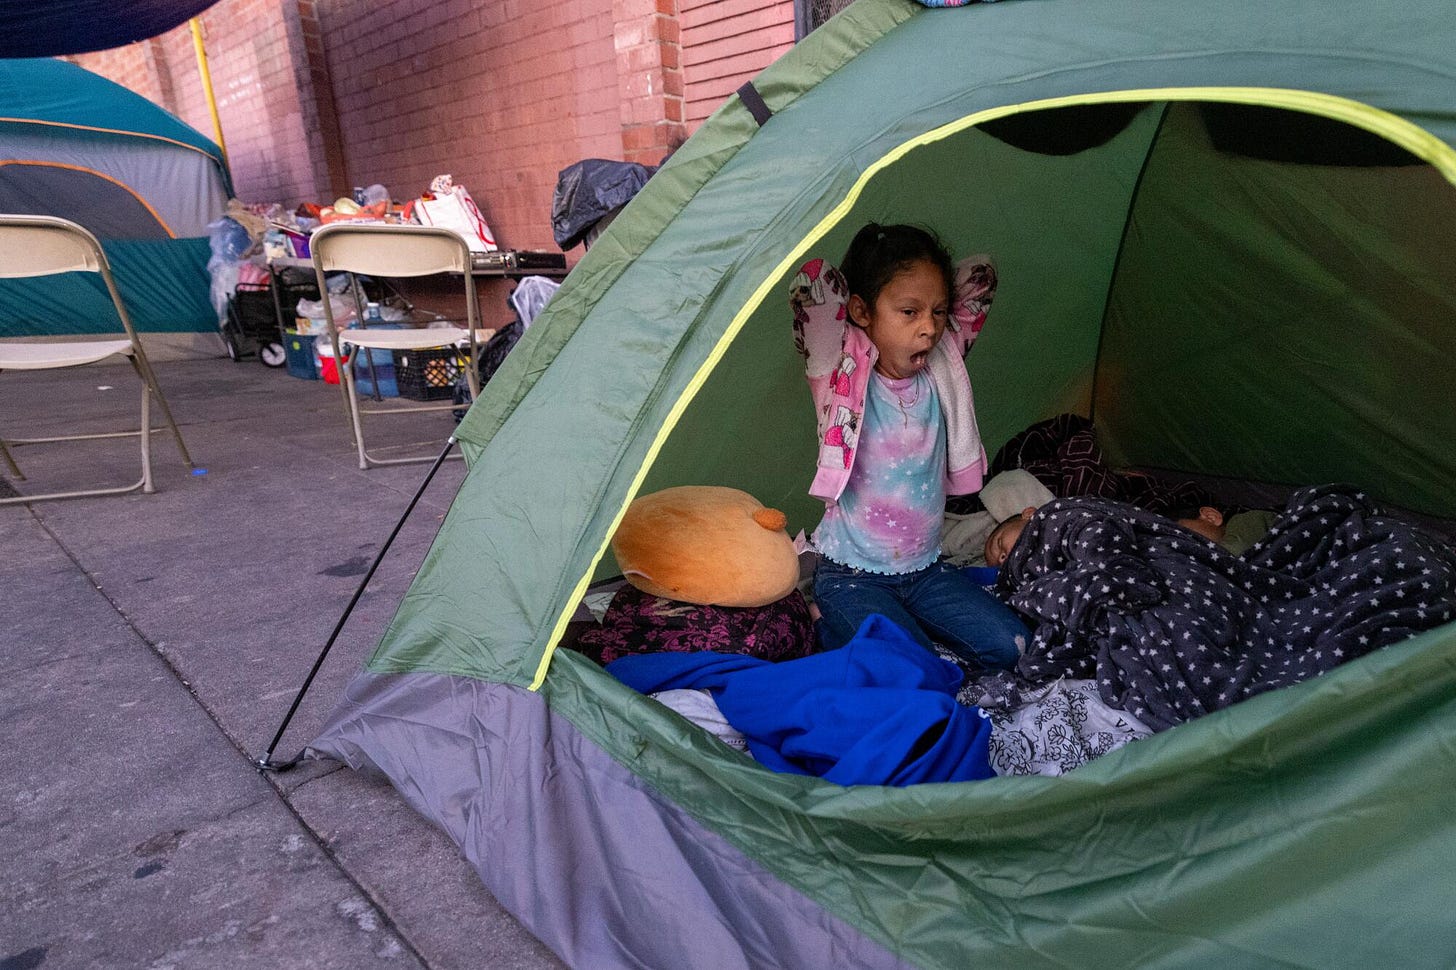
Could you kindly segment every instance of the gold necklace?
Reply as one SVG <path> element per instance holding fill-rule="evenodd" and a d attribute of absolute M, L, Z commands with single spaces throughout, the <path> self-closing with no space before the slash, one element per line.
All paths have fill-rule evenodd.
<path fill-rule="evenodd" d="M 902 427 L 908 427 L 909 419 L 907 408 L 912 407 L 918 403 L 921 397 L 921 389 L 918 381 L 912 380 L 913 395 L 908 401 L 902 398 L 899 390 L 887 385 L 886 389 L 890 390 L 902 414 Z"/>

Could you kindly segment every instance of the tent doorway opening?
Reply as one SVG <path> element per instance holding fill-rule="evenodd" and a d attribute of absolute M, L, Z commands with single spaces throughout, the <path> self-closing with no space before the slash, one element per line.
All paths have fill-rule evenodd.
<path fill-rule="evenodd" d="M 669 429 L 639 494 L 676 484 L 718 484 L 741 488 L 790 514 L 790 529 L 812 529 L 823 507 L 806 495 L 815 457 L 814 424 L 784 301 L 799 263 L 818 256 L 837 262 L 856 229 L 868 220 L 918 223 L 937 231 L 957 257 L 987 251 L 996 257 L 1001 285 L 984 332 L 967 358 L 988 453 L 1034 421 L 1067 411 L 1092 417 L 1110 457 L 1121 464 L 1294 487 L 1325 481 L 1356 482 L 1391 504 L 1439 517 L 1456 517 L 1456 456 L 1442 443 L 1456 440 L 1446 372 L 1456 348 L 1456 285 L 1447 269 L 1456 259 L 1456 190 L 1438 168 L 1402 144 L 1345 120 L 1259 103 L 1142 100 L 1059 106 L 1004 115 L 973 125 L 950 125 L 866 169 L 832 220 L 794 251 L 699 389 L 675 427 Z M 1369 123 L 1356 106 L 1339 101 L 1340 109 Z M 1390 461 L 1370 461 L 1375 441 Z M 597 576 L 615 574 L 608 560 Z"/>

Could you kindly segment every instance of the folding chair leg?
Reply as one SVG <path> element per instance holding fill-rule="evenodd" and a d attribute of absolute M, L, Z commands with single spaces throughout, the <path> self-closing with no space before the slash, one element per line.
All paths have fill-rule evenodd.
<path fill-rule="evenodd" d="M 356 393 L 355 378 L 351 356 L 351 364 L 340 369 L 340 378 L 346 394 L 346 403 L 350 416 L 354 440 L 357 450 L 360 470 L 369 470 L 369 461 L 364 446 L 361 415 Z M 355 358 L 359 352 L 357 348 L 354 353 Z"/>
<path fill-rule="evenodd" d="M 141 419 L 139 435 L 141 454 L 142 476 L 142 492 L 147 495 L 155 492 L 152 476 L 150 444 L 151 418 L 150 410 L 151 396 L 151 388 L 148 383 L 143 369 L 133 356 L 132 361 L 141 383 Z"/>
<path fill-rule="evenodd" d="M 472 351 L 467 362 L 466 375 L 467 385 L 470 391 L 472 404 L 479 399 L 481 391 L 479 384 L 479 359 L 480 347 L 472 342 Z"/>
<path fill-rule="evenodd" d="M 132 359 L 144 384 L 155 394 L 162 413 L 171 431 L 181 456 L 189 470 L 195 470 L 195 465 L 185 444 L 179 428 L 174 419 L 169 406 L 152 371 L 149 360 L 139 351 Z"/>
<path fill-rule="evenodd" d="M 368 453 L 363 436 L 364 410 L 359 400 L 357 373 L 352 363 L 341 377 L 341 384 L 345 387 L 347 407 L 360 470 L 384 466 L 426 463 L 436 460 L 427 455 L 404 458 L 381 458 Z M 422 411 L 439 411 L 443 408 L 448 409 L 451 405 L 440 405 L 401 409 L 400 414 L 411 410 Z M 365 348 L 355 348 L 351 361 L 356 361 Z M 455 454 L 449 458 L 463 460 L 463 455 Z"/>
<path fill-rule="evenodd" d="M 140 429 L 136 432 L 115 432 L 26 439 L 19 443 L 31 443 L 35 444 L 137 436 L 140 443 L 141 474 L 139 480 L 130 485 L 105 488 L 55 492 L 38 495 L 21 495 L 0 499 L 0 505 L 25 504 L 62 499 L 98 497 L 125 494 L 139 490 L 145 493 L 154 493 L 150 448 L 152 385 L 146 380 L 144 367 L 135 356 L 129 357 L 140 384 Z M 8 447 L 0 440 L 0 450 L 4 455 L 7 464 L 18 478 L 24 479 Z M 180 433 L 177 440 L 181 446 Z"/>
<path fill-rule="evenodd" d="M 0 440 L 0 453 L 4 458 L 14 477 L 20 480 L 26 479 L 14 459 L 12 454 L 2 438 Z"/>
<path fill-rule="evenodd" d="M 337 352 L 334 358 L 341 391 L 343 395 L 346 410 L 353 416 L 356 405 L 353 388 L 349 380 L 351 368 L 344 365 L 343 347 L 336 343 Z M 362 442 L 359 435 L 357 418 L 353 418 L 352 423 L 353 427 L 354 443 L 362 452 Z M 347 358 L 350 362 L 358 351 L 356 347 Z"/>

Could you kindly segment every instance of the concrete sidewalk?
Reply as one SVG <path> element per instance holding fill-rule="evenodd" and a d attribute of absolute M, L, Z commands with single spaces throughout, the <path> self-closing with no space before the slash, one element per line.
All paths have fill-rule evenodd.
<path fill-rule="evenodd" d="M 254 361 L 161 361 L 157 374 L 202 474 L 189 475 L 168 435 L 154 439 L 156 493 L 0 507 L 0 735 L 6 746 L 7 783 L 0 799 L 0 850 L 8 875 L 0 895 L 0 970 L 76 968 L 559 968 L 559 960 L 498 906 L 454 846 L 384 782 L 328 763 L 310 763 L 290 773 L 262 776 L 254 768 L 328 635 L 429 466 L 358 470 L 338 388 L 296 379 Z M 447 462 L 384 560 L 276 752 L 290 758 L 313 736 L 377 640 L 414 574 L 463 475 L 463 462 Z M 0 436 L 22 436 L 93 427 L 100 416 L 135 423 L 136 382 L 128 365 L 0 375 Z M 7 482 L 26 493 L 135 479 L 136 444 L 121 440 L 16 448 L 26 482 Z M 380 418 L 369 426 L 371 443 L 426 442 L 414 453 L 437 454 L 453 424 L 446 413 Z"/>

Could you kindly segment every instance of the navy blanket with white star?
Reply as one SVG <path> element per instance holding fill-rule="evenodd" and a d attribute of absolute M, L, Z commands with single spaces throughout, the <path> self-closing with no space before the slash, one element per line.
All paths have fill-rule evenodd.
<path fill-rule="evenodd" d="M 1059 499 L 1043 507 L 1028 525 L 1003 569 L 997 590 L 1034 623 L 1034 637 L 1015 671 L 984 677 L 977 686 L 987 692 L 982 705 L 1016 705 L 1022 688 L 1064 677 L 1095 677 L 1103 700 L 1160 730 L 1266 691 L 1296 683 L 1380 647 L 1456 618 L 1456 554 L 1435 536 L 1379 512 L 1362 493 L 1343 485 L 1308 487 L 1294 494 L 1264 540 L 1239 557 L 1162 517 L 1122 503 L 1099 498 Z"/>

